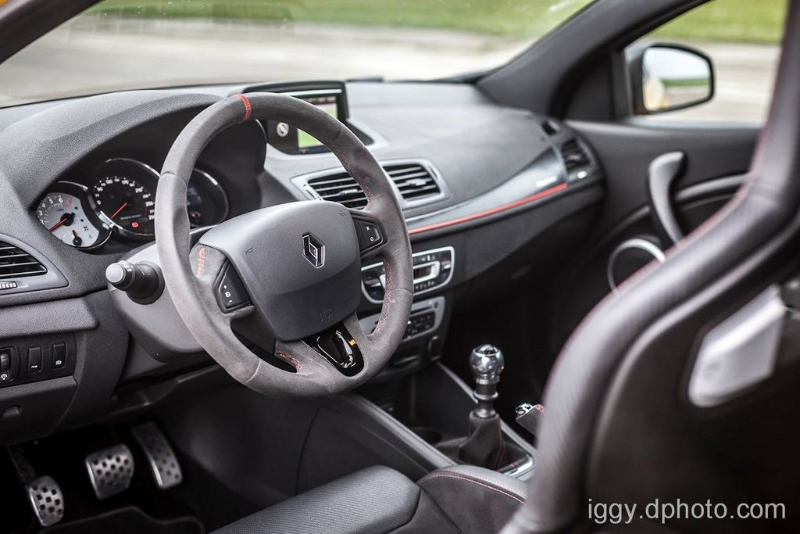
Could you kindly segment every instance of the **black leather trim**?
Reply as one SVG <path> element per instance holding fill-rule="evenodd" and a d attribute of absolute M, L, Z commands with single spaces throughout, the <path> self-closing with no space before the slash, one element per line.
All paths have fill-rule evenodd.
<path fill-rule="evenodd" d="M 420 479 L 418 483 L 425 493 L 429 495 L 464 534 L 481 534 L 498 532 L 511 518 L 515 512 L 527 499 L 527 484 L 506 475 L 479 467 L 461 465 L 437 470 Z"/>
<path fill-rule="evenodd" d="M 401 528 L 413 520 L 419 506 L 422 493 L 419 487 L 397 471 L 384 467 L 371 467 L 307 492 L 238 521 L 219 530 L 214 534 L 385 534 Z"/>

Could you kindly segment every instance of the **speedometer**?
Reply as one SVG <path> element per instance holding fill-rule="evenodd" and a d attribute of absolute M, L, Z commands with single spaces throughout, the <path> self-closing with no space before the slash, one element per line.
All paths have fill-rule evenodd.
<path fill-rule="evenodd" d="M 155 201 L 155 189 L 157 185 L 158 175 L 152 168 L 135 160 L 118 158 L 106 161 L 97 170 L 97 176 L 92 188 L 92 195 L 102 218 L 120 234 L 127 237 L 148 239 L 154 237 Z"/>

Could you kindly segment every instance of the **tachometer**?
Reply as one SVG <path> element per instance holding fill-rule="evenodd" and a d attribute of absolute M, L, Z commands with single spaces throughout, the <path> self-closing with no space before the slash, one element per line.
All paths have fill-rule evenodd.
<path fill-rule="evenodd" d="M 106 161 L 97 170 L 97 177 L 92 188 L 92 196 L 100 212 L 101 217 L 119 233 L 127 237 L 148 239 L 154 237 L 155 201 L 155 190 L 157 185 L 158 175 L 152 168 L 135 160 L 119 158 Z"/>
<path fill-rule="evenodd" d="M 194 169 L 187 188 L 187 210 L 191 226 L 194 228 L 219 224 L 227 217 L 229 209 L 228 198 L 220 185 L 210 174 L 198 169 Z"/>
<path fill-rule="evenodd" d="M 86 187 L 69 182 L 59 182 L 53 188 L 42 200 L 37 207 L 36 212 L 38 219 L 53 235 L 66 244 L 79 249 L 90 250 L 102 246 L 107 240 L 110 234 L 110 229 L 99 219 L 95 213 Z"/>

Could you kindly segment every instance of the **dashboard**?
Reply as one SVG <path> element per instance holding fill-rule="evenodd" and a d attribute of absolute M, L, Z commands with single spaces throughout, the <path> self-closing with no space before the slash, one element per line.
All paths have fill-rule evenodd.
<path fill-rule="evenodd" d="M 7 193 L 0 195 L 0 350 L 7 350 L 13 364 L 0 381 L 0 411 L 11 405 L 25 408 L 8 420 L 0 418 L 0 441 L 23 440 L 90 421 L 129 414 L 219 376 L 219 368 L 205 355 L 177 316 L 168 294 L 145 306 L 133 302 L 124 292 L 110 288 L 105 278 L 106 267 L 117 261 L 154 260 L 153 221 L 160 169 L 176 137 L 195 115 L 224 96 L 271 89 L 303 98 L 341 120 L 365 142 L 391 180 L 406 219 L 414 255 L 415 299 L 406 337 L 380 380 L 406 375 L 440 355 L 453 310 L 502 294 L 528 275 L 557 276 L 558 256 L 588 233 L 603 193 L 603 172 L 591 148 L 564 123 L 493 103 L 471 85 L 439 83 L 320 82 L 305 84 L 239 85 L 128 92 L 0 109 L 0 182 Z M 206 146 L 194 169 L 187 193 L 187 205 L 195 237 L 215 224 L 251 211 L 288 202 L 321 198 L 357 208 L 365 203 L 364 195 L 332 154 L 310 137 L 286 125 L 248 121 L 224 130 Z M 365 330 L 374 327 L 381 307 L 385 275 L 379 265 L 364 265 L 359 317 Z"/>

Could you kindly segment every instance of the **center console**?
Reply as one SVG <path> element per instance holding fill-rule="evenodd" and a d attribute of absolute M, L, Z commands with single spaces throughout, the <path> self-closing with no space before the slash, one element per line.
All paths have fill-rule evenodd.
<path fill-rule="evenodd" d="M 427 293 L 444 288 L 451 281 L 454 271 L 455 251 L 453 247 L 445 247 L 414 253 L 412 257 L 413 264 L 414 290 L 415 297 Z M 365 296 L 371 303 L 378 304 L 382 302 L 385 295 L 386 275 L 383 263 L 376 263 L 362 268 L 362 289 Z"/>

